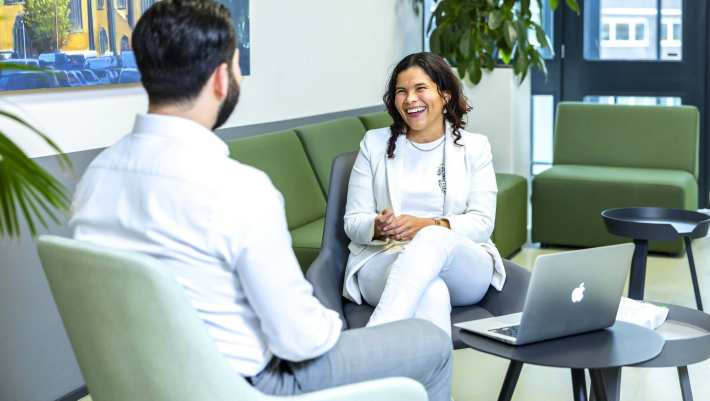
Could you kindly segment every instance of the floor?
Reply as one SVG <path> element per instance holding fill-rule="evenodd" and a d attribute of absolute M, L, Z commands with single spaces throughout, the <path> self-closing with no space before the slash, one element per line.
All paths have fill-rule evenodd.
<path fill-rule="evenodd" d="M 457 350 L 454 355 L 453 398 L 457 401 L 481 401 L 496 400 L 507 368 L 507 361 L 471 350 Z M 694 299 L 686 257 L 650 256 L 647 263 L 646 299 L 694 307 Z M 626 401 L 659 401 L 682 400 L 676 370 L 672 368 L 652 369 L 624 368 L 622 378 L 621 400 Z M 525 365 L 523 369 L 512 401 L 572 401 L 571 377 L 568 370 Z M 694 254 L 705 305 L 710 305 L 710 238 L 704 238 L 693 242 Z M 710 400 L 710 360 L 689 367 L 689 372 L 694 400 Z M 511 259 L 524 267 L 531 268 L 537 255 L 562 251 L 558 249 L 527 246 Z M 92 401 L 88 396 L 79 401 Z"/>

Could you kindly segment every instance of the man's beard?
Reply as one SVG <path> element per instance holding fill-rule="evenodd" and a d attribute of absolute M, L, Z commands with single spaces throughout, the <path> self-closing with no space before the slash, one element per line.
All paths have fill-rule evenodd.
<path fill-rule="evenodd" d="M 223 102 L 220 106 L 215 124 L 213 126 L 213 130 L 215 130 L 222 126 L 227 120 L 234 110 L 238 102 L 240 93 L 240 89 L 238 84 L 230 69 L 229 70 L 230 78 L 227 96 L 225 98 Z"/>

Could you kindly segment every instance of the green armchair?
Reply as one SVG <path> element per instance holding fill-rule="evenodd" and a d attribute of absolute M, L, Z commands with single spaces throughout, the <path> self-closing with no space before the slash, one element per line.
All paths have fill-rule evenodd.
<path fill-rule="evenodd" d="M 608 234 L 600 214 L 603 209 L 621 207 L 651 206 L 695 210 L 698 204 L 698 149 L 699 113 L 695 107 L 605 105 L 563 102 L 558 105 L 552 167 L 535 177 L 532 182 L 532 240 L 543 244 L 588 247 L 599 246 L 629 241 Z M 650 242 L 650 251 L 676 253 L 682 252 L 682 242 Z"/>
<path fill-rule="evenodd" d="M 79 241 L 43 235 L 38 242 L 39 255 L 52 292 L 93 401 L 214 401 L 221 400 L 262 401 L 287 399 L 264 395 L 252 387 L 239 375 L 230 368 L 227 362 L 217 350 L 204 325 L 187 299 L 183 289 L 157 261 L 145 255 L 108 250 Z M 390 378 L 344 386 L 287 398 L 296 401 L 322 401 L 329 400 L 352 401 L 368 400 L 383 401 L 424 401 L 428 398 L 422 385 L 410 379 Z"/>

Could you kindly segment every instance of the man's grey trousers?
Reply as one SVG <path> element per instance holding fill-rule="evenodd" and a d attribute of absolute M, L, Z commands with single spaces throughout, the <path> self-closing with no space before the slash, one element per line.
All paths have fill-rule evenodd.
<path fill-rule="evenodd" d="M 416 319 L 409 319 L 371 327 L 348 330 L 344 331 L 335 346 L 322 356 L 302 362 L 293 362 L 282 360 L 276 357 L 259 373 L 248 380 L 263 393 L 275 395 L 294 395 L 368 380 L 391 377 L 407 377 L 424 384 L 430 401 L 450 401 L 452 365 L 452 343 L 449 336 L 430 322 Z"/>

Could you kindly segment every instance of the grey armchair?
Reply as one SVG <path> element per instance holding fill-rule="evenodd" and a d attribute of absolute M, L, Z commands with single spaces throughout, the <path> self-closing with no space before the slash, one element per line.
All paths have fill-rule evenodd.
<path fill-rule="evenodd" d="M 157 260 L 137 253 L 114 251 L 79 241 L 51 236 L 40 236 L 38 243 L 39 256 L 93 401 L 135 401 L 140 400 L 169 401 L 275 401 L 287 399 L 291 401 L 426 401 L 427 395 L 422 385 L 408 378 L 390 378 L 357 383 L 291 397 L 277 397 L 265 395 L 251 386 L 228 365 L 227 361 L 219 352 L 182 288 Z"/>
<path fill-rule="evenodd" d="M 349 253 L 348 248 L 349 239 L 344 232 L 344 217 L 350 173 L 358 152 L 341 154 L 333 162 L 330 181 L 322 244 L 319 255 L 308 270 L 306 276 L 314 287 L 314 294 L 325 306 L 339 313 L 345 328 L 357 328 L 365 325 L 374 309 L 368 305 L 358 305 L 349 301 L 342 297 L 342 291 L 345 267 Z M 453 308 L 451 319 L 453 323 L 522 311 L 530 276 L 527 270 L 507 260 L 504 260 L 507 277 L 503 290 L 499 292 L 491 288 L 481 302 L 475 305 Z M 453 345 L 456 349 L 465 347 L 454 332 Z"/>

